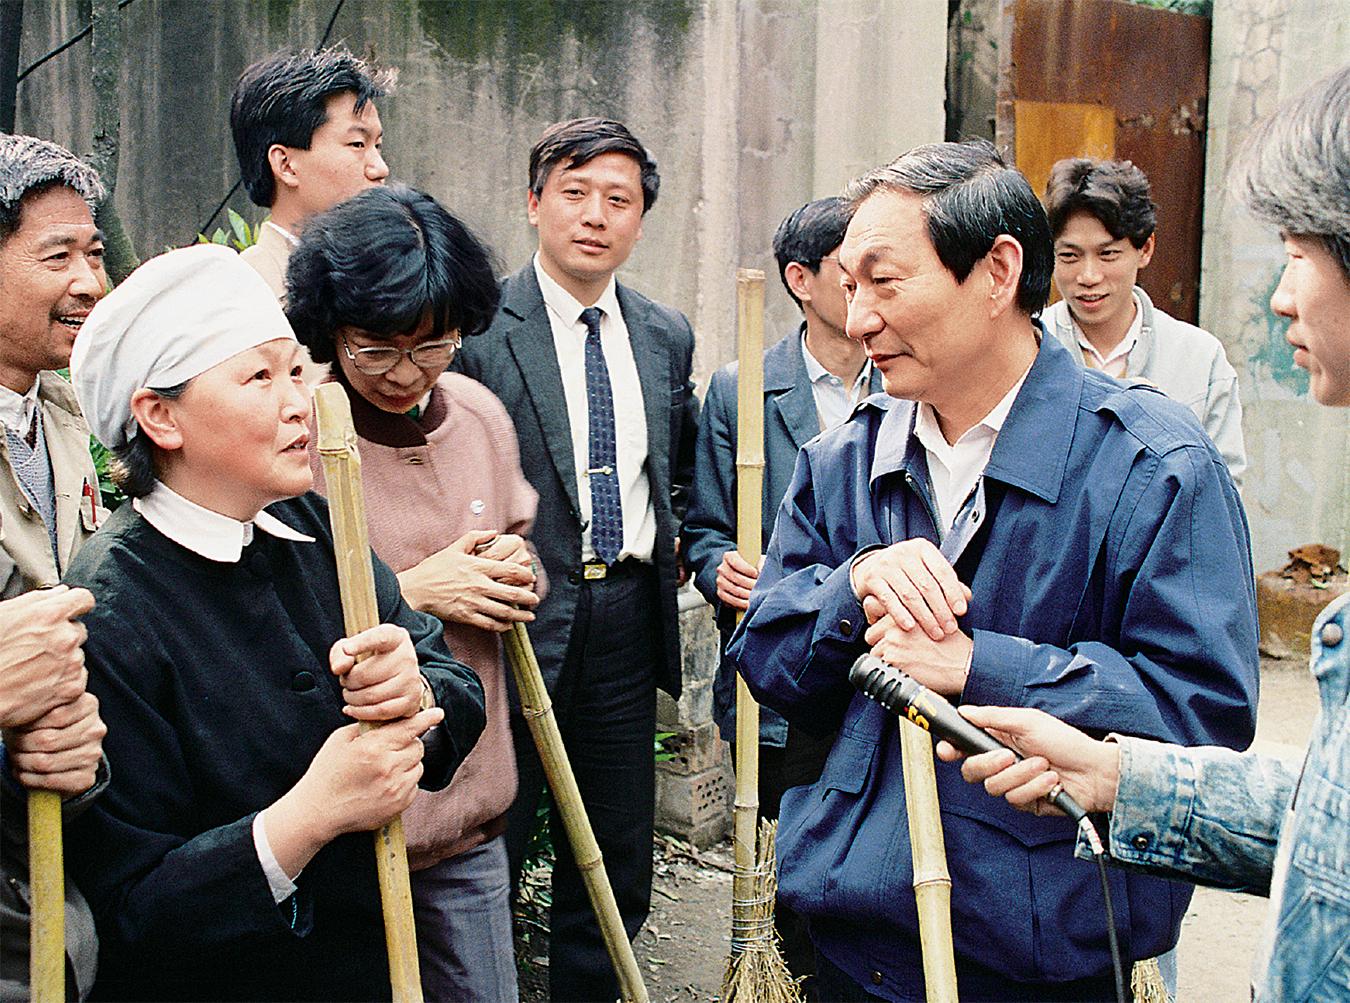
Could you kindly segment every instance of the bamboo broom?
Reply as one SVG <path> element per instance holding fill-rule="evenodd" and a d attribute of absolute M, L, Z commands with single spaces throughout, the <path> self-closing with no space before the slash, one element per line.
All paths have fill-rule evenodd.
<path fill-rule="evenodd" d="M 647 1003 L 649 997 L 618 909 L 599 849 L 567 757 L 550 699 L 524 623 L 514 623 L 504 636 L 504 644 L 521 699 L 522 709 L 541 759 L 548 785 L 563 821 L 567 837 L 599 923 L 609 957 L 619 980 L 622 999 L 627 1003 Z"/>
<path fill-rule="evenodd" d="M 346 389 L 336 382 L 314 387 L 318 445 L 328 490 L 336 561 L 345 625 L 349 637 L 379 624 L 368 535 L 361 466 Z M 393 1003 L 423 1003 L 407 857 L 400 815 L 374 833 L 377 867 L 384 918 Z M 362 730 L 375 726 L 365 721 Z"/>
<path fill-rule="evenodd" d="M 764 822 L 757 841 L 759 765 L 759 708 L 739 673 L 736 680 L 736 787 L 734 811 L 734 856 L 731 952 L 723 981 L 722 998 L 727 1003 L 795 1003 L 799 998 L 797 986 L 780 955 L 773 923 L 776 886 L 774 875 L 774 823 Z M 737 269 L 738 306 L 737 550 L 746 561 L 757 568 L 761 554 L 761 515 L 764 468 L 763 421 L 763 333 L 764 273 L 756 269 Z"/>
<path fill-rule="evenodd" d="M 957 1003 L 958 998 L 951 924 L 950 900 L 951 882 L 947 866 L 936 785 L 932 738 L 926 730 L 902 718 L 898 723 L 901 748 L 907 815 L 913 859 L 913 877 L 918 913 L 927 1003 Z"/>
<path fill-rule="evenodd" d="M 47 790 L 30 790 L 28 796 L 29 873 L 31 896 L 30 965 L 30 990 L 33 1003 L 65 1003 L 65 923 L 62 815 L 60 793 Z"/>

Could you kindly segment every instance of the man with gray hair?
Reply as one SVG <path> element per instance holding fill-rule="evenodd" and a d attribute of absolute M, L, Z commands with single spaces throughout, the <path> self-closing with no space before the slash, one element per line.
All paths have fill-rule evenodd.
<path fill-rule="evenodd" d="M 1255 605 L 1247 529 L 1237 494 L 1222 458 L 1183 406 L 1150 388 L 1126 385 L 1083 366 L 1034 319 L 1050 291 L 1052 244 L 1047 219 L 1027 181 L 986 143 L 923 146 L 853 182 L 845 196 L 856 207 L 838 256 L 848 305 L 846 332 L 863 344 L 889 395 L 867 398 L 846 422 L 803 446 L 746 614 L 728 653 L 757 696 L 804 730 L 839 730 L 819 782 L 783 793 L 778 837 L 780 897 L 810 920 L 822 1000 L 925 999 L 897 718 L 853 689 L 848 670 L 868 650 L 954 702 L 999 702 L 1041 707 L 1100 735 L 1110 731 L 1242 748 L 1253 738 L 1257 681 Z M 952 888 L 952 932 L 962 1000 L 1109 1000 L 1115 998 L 1103 895 L 1091 864 L 1073 859 L 1074 825 L 1066 819 L 1032 819 L 962 783 L 957 767 L 938 764 L 937 781 Z M 1111 876 L 1129 959 L 1148 959 L 1175 944 L 1188 891 L 1148 875 Z"/>
<path fill-rule="evenodd" d="M 67 367 L 78 329 L 106 290 L 102 235 L 93 220 L 93 207 L 105 192 L 96 171 L 54 143 L 21 135 L 0 138 L 0 422 L 4 427 L 0 456 L 0 598 L 9 598 L 35 588 L 56 585 L 75 551 L 95 529 L 102 514 L 97 476 L 89 450 L 89 432 L 69 384 L 54 371 Z"/>
<path fill-rule="evenodd" d="M 28 999 L 29 894 L 27 889 L 25 788 L 53 789 L 66 797 L 66 816 L 92 799 L 108 781 L 100 753 L 104 729 L 94 697 L 86 692 L 81 643 L 86 635 L 78 619 L 94 605 L 89 592 L 57 585 L 70 560 L 102 518 L 98 479 L 89 450 L 89 433 L 69 384 L 54 371 L 67 366 L 78 329 L 106 288 L 102 239 L 91 212 L 105 191 L 96 172 L 60 146 L 29 136 L 0 135 L 0 425 L 0 632 L 0 797 L 4 798 L 0 877 L 0 1000 Z M 67 984 L 81 999 L 90 991 L 97 952 L 92 917 L 80 893 L 66 884 Z"/>

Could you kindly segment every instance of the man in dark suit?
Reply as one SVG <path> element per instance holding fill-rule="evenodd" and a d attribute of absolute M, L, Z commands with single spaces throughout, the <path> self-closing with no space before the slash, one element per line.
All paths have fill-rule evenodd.
<path fill-rule="evenodd" d="M 827 428 L 840 424 L 863 397 L 881 390 L 880 375 L 868 364 L 864 347 L 844 333 L 847 312 L 837 255 L 852 213 L 842 199 L 830 197 L 803 205 L 784 218 L 772 241 L 783 285 L 804 315 L 799 331 L 767 349 L 763 355 L 764 474 L 761 521 L 762 546 L 767 547 L 779 506 L 791 480 L 799 448 Z M 738 363 L 732 362 L 713 374 L 700 417 L 693 488 L 681 537 L 694 584 L 716 609 L 724 646 L 735 625 L 735 613 L 744 610 L 759 570 L 736 550 Z M 760 708 L 760 815 L 775 819 L 784 787 L 815 782 L 833 741 L 807 736 L 769 708 Z M 813 952 L 802 922 L 781 904 L 776 909 L 776 924 L 783 939 L 783 956 L 796 976 L 810 976 L 814 969 Z M 720 664 L 714 687 L 714 715 L 724 739 L 735 742 L 735 672 L 729 661 Z"/>
<path fill-rule="evenodd" d="M 500 311 L 487 333 L 465 341 L 458 360 L 464 373 L 488 386 L 504 402 L 518 433 L 523 471 L 540 496 L 533 538 L 550 584 L 529 631 L 628 935 L 633 937 L 647 915 L 650 894 L 654 800 L 653 738 L 656 685 L 677 697 L 681 682 L 676 592 L 680 579 L 677 533 L 692 475 L 697 405 L 691 380 L 693 332 L 685 316 L 618 285 L 613 278 L 640 236 L 643 216 L 655 201 L 660 178 L 646 150 L 621 123 L 590 117 L 550 125 L 531 152 L 527 211 L 540 239 L 536 257 L 505 282 Z M 619 989 L 577 867 L 552 805 L 554 850 L 550 958 L 552 1000 L 615 1000 Z M 518 707 L 512 719 L 520 779 L 519 795 L 507 821 L 508 852 L 518 873 L 544 778 L 536 751 Z"/>

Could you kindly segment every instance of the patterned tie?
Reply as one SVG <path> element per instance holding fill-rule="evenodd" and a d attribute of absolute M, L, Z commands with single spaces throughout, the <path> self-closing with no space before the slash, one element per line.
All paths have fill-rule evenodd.
<path fill-rule="evenodd" d="M 622 547 L 623 535 L 621 504 L 617 478 L 615 420 L 611 384 L 601 347 L 599 326 L 602 310 L 591 306 L 581 313 L 580 318 L 587 328 L 585 348 L 585 366 L 589 431 L 589 474 L 592 501 L 591 542 L 596 555 L 607 565 L 613 565 Z"/>

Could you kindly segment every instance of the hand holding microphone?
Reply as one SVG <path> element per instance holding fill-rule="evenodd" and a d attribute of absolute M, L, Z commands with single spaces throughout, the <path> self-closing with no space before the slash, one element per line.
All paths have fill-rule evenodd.
<path fill-rule="evenodd" d="M 944 698 L 875 656 L 865 653 L 857 659 L 850 670 L 850 680 L 856 688 L 897 715 L 905 717 L 962 752 L 972 756 L 1006 749 L 1021 763 L 1022 755 L 964 717 Z M 1031 811 L 1032 802 L 1043 798 L 1077 822 L 1096 839 L 1096 832 L 1086 820 L 1086 810 L 1057 783 L 1028 798 L 1024 789 L 1027 779 L 1019 775 L 1018 796 L 1014 797 L 1013 785 L 989 793 L 1008 796 L 1011 804 Z M 1069 751 L 1076 757 L 1089 751 L 1089 746 L 1100 747 L 1104 745 L 1041 712 L 1020 708 L 1001 710 L 986 707 L 980 713 L 1016 717 L 1018 725 L 1039 726 L 1039 732 L 1063 731 L 1075 737 L 1075 747 Z M 1114 794 L 1115 777 L 1105 775 L 1106 765 L 1103 761 L 1095 789 L 1106 787 Z M 985 776 L 966 777 L 970 780 L 989 779 L 1004 771 L 997 770 Z M 1089 808 L 1110 808 L 1110 800 L 1103 806 L 1093 800 Z M 1044 778 L 1047 774 L 1038 770 L 1034 778 Z"/>

